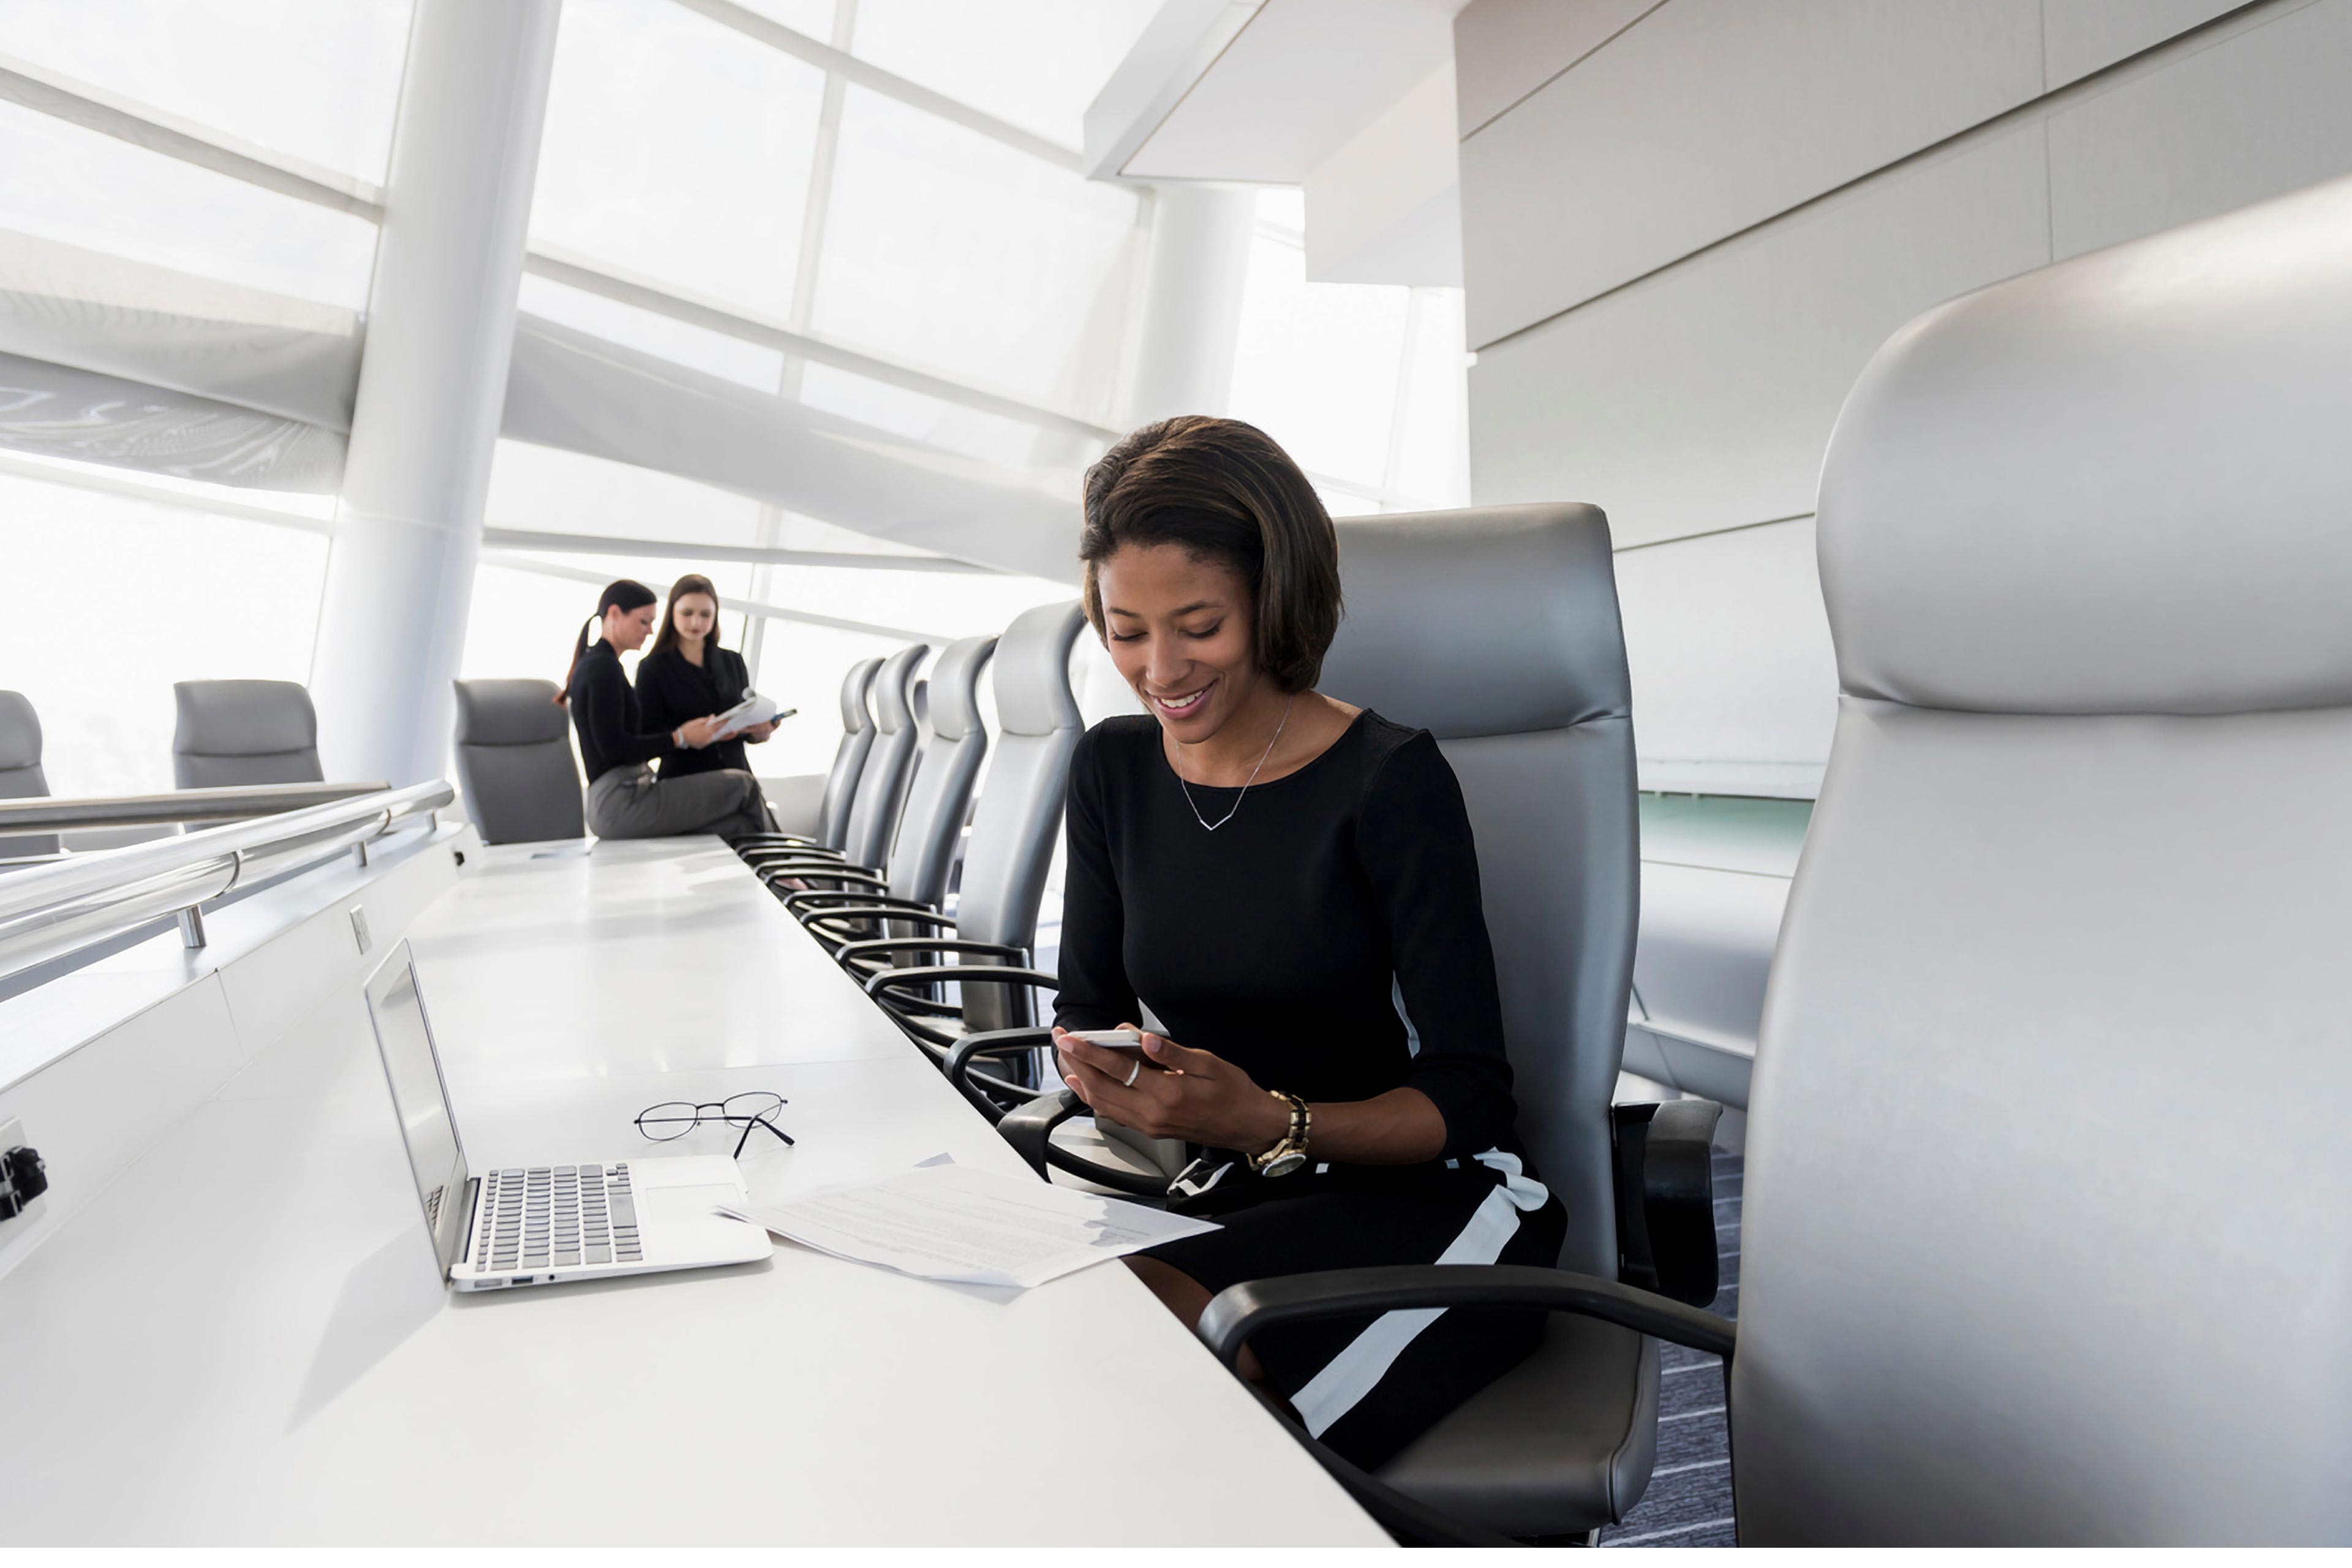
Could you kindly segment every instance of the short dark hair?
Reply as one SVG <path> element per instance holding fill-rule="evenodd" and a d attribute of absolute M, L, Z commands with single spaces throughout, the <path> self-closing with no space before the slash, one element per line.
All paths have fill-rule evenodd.
<path fill-rule="evenodd" d="M 1343 613 L 1336 531 L 1321 500 L 1297 465 L 1265 433 L 1242 421 L 1185 415 L 1142 426 L 1115 444 L 1086 474 L 1079 559 L 1086 564 L 1085 610 L 1097 635 L 1107 635 L 1098 580 L 1099 564 L 1126 544 L 1176 544 L 1195 557 L 1232 564 L 1247 582 L 1254 600 L 1255 652 L 1260 667 L 1286 692 L 1313 686 Z"/>

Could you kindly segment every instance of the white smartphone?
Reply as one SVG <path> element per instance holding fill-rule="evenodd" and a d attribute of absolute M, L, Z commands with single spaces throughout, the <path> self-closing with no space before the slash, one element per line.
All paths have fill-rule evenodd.
<path fill-rule="evenodd" d="M 1135 1029 L 1109 1029 L 1084 1031 L 1065 1031 L 1066 1037 L 1109 1049 L 1139 1052 L 1142 1047 L 1142 1033 Z"/>

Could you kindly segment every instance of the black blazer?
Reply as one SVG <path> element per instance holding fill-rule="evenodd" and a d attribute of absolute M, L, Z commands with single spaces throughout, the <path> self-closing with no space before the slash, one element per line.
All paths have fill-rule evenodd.
<path fill-rule="evenodd" d="M 635 691 L 646 726 L 672 730 L 688 721 L 718 713 L 740 702 L 750 689 L 747 665 L 740 654 L 725 647 L 706 647 L 705 665 L 697 667 L 674 649 L 646 654 L 640 661 L 635 675 Z M 699 750 L 667 750 L 659 762 L 659 773 L 665 779 L 725 769 L 750 770 L 743 739 L 737 736 Z"/>

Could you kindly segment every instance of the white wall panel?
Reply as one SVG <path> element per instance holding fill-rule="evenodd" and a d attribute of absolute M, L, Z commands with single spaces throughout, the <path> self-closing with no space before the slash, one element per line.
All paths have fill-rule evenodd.
<path fill-rule="evenodd" d="M 1811 511 L 1824 444 L 1847 390 L 1877 345 L 1906 321 L 1937 301 L 2048 261 L 2045 173 L 2040 125 L 2032 125 L 1891 174 L 1483 352 L 1471 374 L 1473 489 L 1479 504 L 1574 499 L 1603 507 L 1620 546 Z"/>
<path fill-rule="evenodd" d="M 1664 0 L 1472 0 L 1454 19 L 1454 45 L 1460 134 L 1465 138 L 1660 5 Z"/>
<path fill-rule="evenodd" d="M 1620 552 L 1615 562 L 1631 670 L 1634 736 L 1643 787 L 1691 787 L 1677 765 L 1694 761 L 1759 763 L 1759 775 L 1781 773 L 1790 763 L 1818 764 L 1825 759 L 1835 719 L 1836 669 L 1816 570 L 1812 521 L 1806 519 Z M 1742 794 L 1738 779 L 1725 775 L 1715 786 Z"/>
<path fill-rule="evenodd" d="M 2139 52 L 2237 7 L 2243 0 L 2044 0 L 2045 74 L 2047 89 L 2053 89 Z"/>
<path fill-rule="evenodd" d="M 2053 241 L 2059 258 L 2116 244 L 2352 172 L 2352 0 L 2321 0 L 2220 40 L 2052 117 L 2049 122 Z"/>
<path fill-rule="evenodd" d="M 1483 346 L 2039 95 L 2042 77 L 2041 0 L 1674 0 L 1463 142 L 1465 234 L 1471 343 Z"/>

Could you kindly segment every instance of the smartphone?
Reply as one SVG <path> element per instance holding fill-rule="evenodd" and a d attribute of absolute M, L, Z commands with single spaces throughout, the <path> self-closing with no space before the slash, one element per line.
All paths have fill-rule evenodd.
<path fill-rule="evenodd" d="M 1134 1028 L 1083 1031 L 1065 1031 L 1067 1037 L 1106 1048 L 1139 1053 L 1142 1050 L 1142 1034 Z"/>

